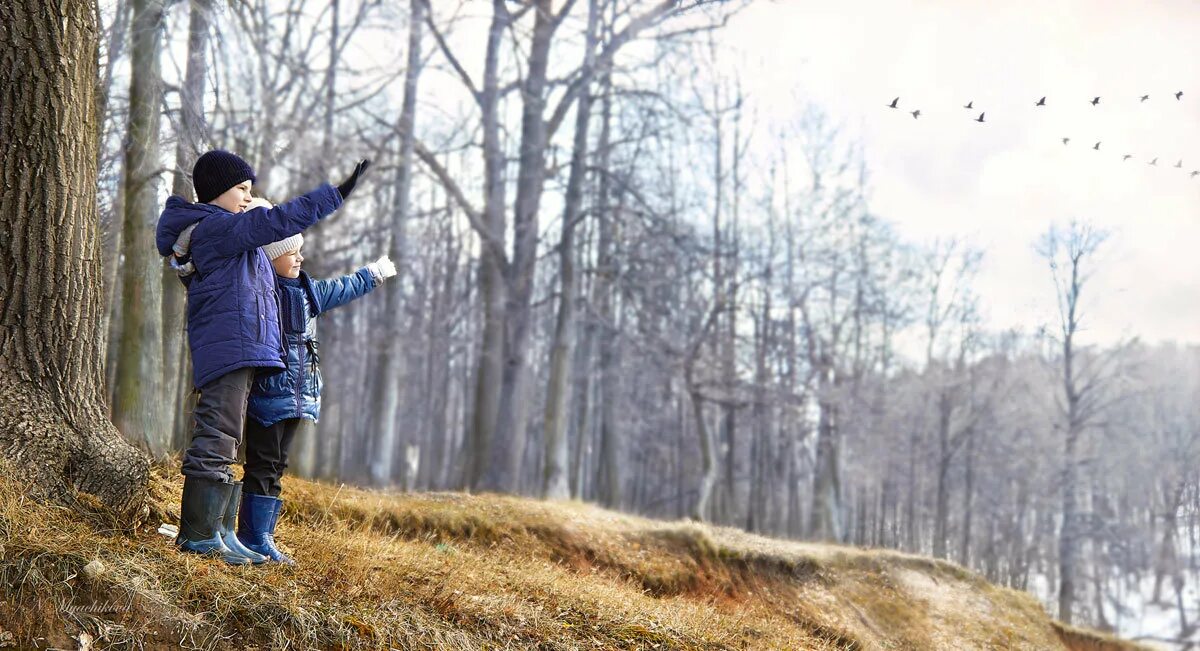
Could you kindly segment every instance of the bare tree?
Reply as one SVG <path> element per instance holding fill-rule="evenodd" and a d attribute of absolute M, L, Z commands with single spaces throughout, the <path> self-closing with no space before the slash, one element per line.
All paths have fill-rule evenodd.
<path fill-rule="evenodd" d="M 547 498 L 563 499 L 569 496 L 567 463 L 569 455 L 567 436 L 568 382 L 572 375 L 577 324 L 576 318 L 578 285 L 575 268 L 575 228 L 581 217 L 592 101 L 591 80 L 593 72 L 600 9 L 598 0 L 589 0 L 581 81 L 583 89 L 577 104 L 574 141 L 561 227 L 562 231 L 559 245 L 560 275 L 559 306 L 552 347 L 550 380 L 547 390 L 545 425 L 545 448 L 542 493 Z"/>
<path fill-rule="evenodd" d="M 372 481 L 377 485 L 386 485 L 392 478 L 392 452 L 399 437 L 399 404 L 401 395 L 403 323 L 399 317 L 403 304 L 403 275 L 397 275 L 385 287 L 386 298 L 384 308 L 387 326 L 378 363 L 379 381 L 375 383 L 376 390 L 370 430 L 375 433 L 376 447 L 371 468 Z M 392 215 L 389 254 L 397 263 L 398 272 L 404 269 L 407 225 L 411 206 L 414 139 L 418 85 L 422 62 L 421 44 L 426 5 L 425 0 L 410 0 L 408 48 L 402 107 L 398 125 L 400 136 L 395 197 Z"/>
<path fill-rule="evenodd" d="M 1059 317 L 1058 330 L 1060 353 L 1058 360 L 1062 391 L 1058 404 L 1062 421 L 1055 426 L 1063 433 L 1061 476 L 1061 527 L 1058 546 L 1059 560 L 1058 618 L 1068 623 L 1072 622 L 1076 595 L 1079 553 L 1086 532 L 1079 511 L 1080 439 L 1100 416 L 1104 403 L 1103 385 L 1108 379 L 1109 366 L 1106 360 L 1088 362 L 1077 338 L 1081 330 L 1083 290 L 1091 274 L 1091 264 L 1097 251 L 1107 238 L 1107 234 L 1087 224 L 1072 222 L 1065 230 L 1053 225 L 1042 237 L 1036 249 L 1048 263 L 1053 281 Z"/>
<path fill-rule="evenodd" d="M 129 120 L 126 138 L 124 218 L 123 222 L 120 339 L 109 344 L 116 347 L 116 371 L 112 421 L 125 436 L 143 445 L 155 457 L 165 457 L 170 451 L 172 432 L 164 403 L 163 378 L 163 328 L 161 266 L 153 245 L 153 227 L 159 212 L 158 198 L 160 107 L 162 100 L 159 54 L 165 8 L 162 0 L 133 0 Z"/>

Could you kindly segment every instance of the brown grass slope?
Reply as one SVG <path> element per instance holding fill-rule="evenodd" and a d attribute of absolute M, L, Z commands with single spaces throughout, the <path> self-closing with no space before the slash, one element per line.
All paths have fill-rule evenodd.
<path fill-rule="evenodd" d="M 153 474 L 151 519 L 133 530 L 30 501 L 9 477 L 0 478 L 0 647 L 269 649 L 901 649 L 1044 649 L 1099 650 L 1136 649 L 1135 645 L 1055 624 L 1030 595 L 996 587 L 954 564 L 894 552 L 779 541 L 725 528 L 643 519 L 573 502 L 553 503 L 507 497 L 450 493 L 393 495 L 335 487 L 288 478 L 285 489 L 286 508 L 277 536 L 301 564 L 297 567 L 228 567 L 211 560 L 178 554 L 155 530 L 160 520 L 175 522 L 181 485 L 176 467 L 158 467 Z"/>

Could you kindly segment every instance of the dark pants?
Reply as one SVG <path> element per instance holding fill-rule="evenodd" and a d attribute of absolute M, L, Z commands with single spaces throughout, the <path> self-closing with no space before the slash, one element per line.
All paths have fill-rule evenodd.
<path fill-rule="evenodd" d="M 214 380 L 200 388 L 200 396 L 194 411 L 194 427 L 190 445 L 183 457 L 182 474 L 221 482 L 233 481 L 230 465 L 236 462 L 237 452 L 243 432 L 247 404 L 256 369 L 249 367 L 230 372 Z"/>
<path fill-rule="evenodd" d="M 265 428 L 251 417 L 246 424 L 246 458 L 244 466 L 243 492 L 278 497 L 281 491 L 280 479 L 288 465 L 288 452 L 292 441 L 304 419 L 285 419 Z"/>

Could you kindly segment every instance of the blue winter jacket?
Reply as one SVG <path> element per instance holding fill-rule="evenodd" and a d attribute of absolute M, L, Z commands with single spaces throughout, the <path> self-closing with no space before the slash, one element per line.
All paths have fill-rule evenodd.
<path fill-rule="evenodd" d="M 282 420 L 303 418 L 314 421 L 319 419 L 322 382 L 319 366 L 318 343 L 316 333 L 316 316 L 367 294 L 377 286 L 368 268 L 362 267 L 355 273 L 331 280 L 314 280 L 302 270 L 296 279 L 276 277 L 284 335 L 287 343 L 287 367 L 285 372 L 257 376 L 251 392 L 247 413 L 265 428 Z"/>
<path fill-rule="evenodd" d="M 198 388 L 234 370 L 249 367 L 284 369 L 285 353 L 281 338 L 273 266 L 259 247 L 297 234 L 337 209 L 342 203 L 341 195 L 332 185 L 324 184 L 313 191 L 272 208 L 257 208 L 234 214 L 214 205 L 191 203 L 177 196 L 170 197 L 158 221 L 156 244 L 161 255 L 171 255 L 174 242 L 186 227 L 198 222 L 191 239 L 191 257 L 197 271 L 188 285 L 187 330 L 193 365 L 193 383 Z"/>

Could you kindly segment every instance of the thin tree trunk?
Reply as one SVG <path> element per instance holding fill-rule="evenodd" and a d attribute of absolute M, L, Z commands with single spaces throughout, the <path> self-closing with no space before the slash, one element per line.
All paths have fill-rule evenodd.
<path fill-rule="evenodd" d="M 125 162 L 127 191 L 124 207 L 121 324 L 113 405 L 113 423 L 126 437 L 144 447 L 155 457 L 165 458 L 170 450 L 172 420 L 168 420 L 164 406 L 163 371 L 162 274 L 153 241 L 153 229 L 159 212 L 158 199 L 159 137 L 161 90 L 159 55 L 164 13 L 163 0 L 133 0 L 129 122 Z"/>
<path fill-rule="evenodd" d="M 102 271 L 104 294 L 101 330 L 105 333 L 103 351 L 109 351 L 108 342 L 114 341 L 120 329 L 110 330 L 110 324 L 118 303 L 115 299 L 119 291 L 119 263 L 122 221 L 116 217 L 123 214 L 123 200 L 124 184 L 122 179 L 118 184 L 110 215 L 101 215 L 101 244 L 103 251 Z M 121 58 L 127 39 L 130 9 L 128 0 L 119 0 L 114 15 L 114 20 L 109 29 L 106 51 L 106 62 L 99 88 L 98 114 L 97 123 L 100 127 L 100 137 L 96 163 L 98 170 L 103 165 L 106 145 L 113 131 L 121 127 L 123 122 L 114 119 L 110 121 L 113 91 L 113 72 Z M 116 367 L 115 363 L 109 364 L 106 358 L 106 405 L 111 406 Z"/>
<path fill-rule="evenodd" d="M 622 474 L 618 458 L 620 445 L 616 424 L 617 383 L 615 366 L 617 362 L 614 295 L 619 262 L 615 251 L 617 244 L 617 223 L 611 202 L 612 104 L 610 93 L 611 77 L 607 72 L 600 79 L 600 93 L 603 98 L 601 112 L 601 130 L 599 138 L 597 167 L 602 171 L 598 184 L 596 213 L 597 233 L 596 275 L 593 287 L 593 303 L 596 307 L 597 360 L 598 366 L 597 408 L 600 455 L 603 474 L 599 478 L 601 487 L 600 500 L 606 506 L 615 507 L 621 503 Z"/>
<path fill-rule="evenodd" d="M 404 326 L 402 317 L 403 297 L 402 276 L 398 275 L 384 285 L 386 328 L 378 360 L 379 376 L 373 384 L 375 389 L 374 412 L 368 433 L 378 442 L 370 470 L 373 485 L 384 486 L 392 479 L 391 454 L 400 437 L 398 420 L 404 360 L 402 346 Z M 406 233 L 412 183 L 413 157 L 417 91 L 421 65 L 421 44 L 425 5 L 424 0 L 410 0 L 408 52 L 401 113 L 399 124 L 400 140 L 399 166 L 389 254 L 401 273 L 405 263 Z"/>
<path fill-rule="evenodd" d="M 176 135 L 175 165 L 171 193 L 186 198 L 192 198 L 190 167 L 210 140 L 203 105 L 206 82 L 210 15 L 213 10 L 213 0 L 191 0 L 190 9 L 187 63 L 180 101 L 179 131 Z M 187 419 L 183 417 L 191 387 L 190 372 L 190 352 L 184 337 L 186 302 L 186 293 L 179 283 L 177 274 L 165 259 L 162 268 L 163 298 L 163 317 L 164 403 L 171 411 L 166 422 L 173 423 L 170 449 L 177 450 L 186 444 Z"/>
<path fill-rule="evenodd" d="M 919 553 L 920 545 L 917 516 L 916 512 L 918 487 L 917 460 L 920 450 L 920 427 L 916 424 L 912 424 L 909 439 L 908 477 L 905 510 L 905 549 L 912 553 Z"/>
<path fill-rule="evenodd" d="M 948 387 L 943 387 L 938 396 L 938 428 L 939 454 L 938 458 L 933 549 L 933 557 L 946 559 L 949 498 L 948 478 L 952 456 L 950 448 L 951 420 L 953 407 Z"/>
<path fill-rule="evenodd" d="M 715 442 L 710 429 L 705 423 L 703 411 L 703 401 L 698 391 L 691 391 L 690 395 L 697 434 L 700 441 L 701 455 L 701 481 L 697 500 L 690 514 L 690 518 L 697 521 L 704 521 L 708 520 L 710 498 L 717 480 L 717 475 Z"/>
<path fill-rule="evenodd" d="M 505 276 L 506 262 L 494 247 L 485 245 L 482 249 L 479 266 L 480 299 L 482 303 L 483 321 L 476 373 L 468 451 L 470 456 L 465 480 L 472 490 L 487 488 L 486 479 L 494 448 L 504 445 L 496 438 L 496 426 L 505 358 L 504 311 L 509 296 Z M 511 20 L 503 0 L 493 0 L 493 13 L 485 56 L 484 79 L 480 99 L 483 140 L 485 200 L 483 215 L 487 236 L 495 242 L 504 242 L 505 229 L 505 192 L 504 171 L 505 159 L 500 139 L 498 70 L 500 44 Z"/>
<path fill-rule="evenodd" d="M 596 26 L 598 19 L 598 0 L 589 0 L 582 83 L 584 87 L 577 104 L 574 143 L 562 221 L 562 233 L 559 248 L 560 270 L 560 298 L 552 348 L 551 365 L 545 411 L 545 448 L 542 484 L 542 496 L 551 499 L 563 499 L 569 497 L 568 474 L 568 400 L 577 329 L 576 317 L 578 284 L 576 280 L 574 238 L 576 224 L 581 214 L 591 108 L 591 78 L 595 54 Z"/>
<path fill-rule="evenodd" d="M 831 395 L 837 382 L 834 376 L 835 371 L 827 352 L 822 352 L 819 373 L 818 401 L 819 407 L 817 454 L 813 494 L 813 509 L 810 515 L 810 535 L 817 539 L 836 542 L 843 539 L 841 504 L 841 483 L 839 475 L 839 459 L 840 447 L 837 417 L 837 408 Z"/>
<path fill-rule="evenodd" d="M 550 0 L 538 0 L 534 6 L 535 19 L 526 75 L 522 87 L 523 109 L 514 213 L 513 251 L 507 280 L 511 293 L 506 305 L 505 322 L 507 338 L 494 437 L 489 463 L 484 476 L 484 487 L 494 491 L 513 492 L 519 488 L 521 465 L 527 442 L 527 401 L 524 397 L 529 371 L 527 362 L 532 314 L 531 308 L 538 243 L 538 211 L 544 183 L 547 127 L 544 115 L 549 49 L 556 24 Z"/>
<path fill-rule="evenodd" d="M 972 536 L 973 516 L 973 508 L 975 465 L 975 444 L 976 434 L 973 427 L 967 433 L 965 456 L 965 474 L 963 504 L 963 524 L 958 559 L 958 563 L 965 567 L 970 567 L 971 556 L 970 549 Z"/>

